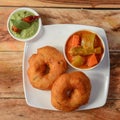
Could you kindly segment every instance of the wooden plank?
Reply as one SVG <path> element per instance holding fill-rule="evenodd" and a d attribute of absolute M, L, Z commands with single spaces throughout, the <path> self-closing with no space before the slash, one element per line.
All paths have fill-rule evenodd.
<path fill-rule="evenodd" d="M 109 95 L 109 99 L 115 99 L 119 98 L 120 100 L 120 76 L 117 74 L 120 74 L 120 52 L 118 53 L 110 53 L 110 80 Z M 117 97 L 116 94 L 116 93 L 119 93 Z"/>
<path fill-rule="evenodd" d="M 120 32 L 120 21 L 119 23 L 120 17 L 120 10 L 91 10 L 73 9 L 68 9 L 50 8 L 34 8 L 41 16 L 43 25 L 58 24 L 76 24 L 89 25 L 101 27 L 106 31 L 108 39 L 109 46 L 110 50 L 120 50 L 120 42 L 119 38 Z M 5 7 L 0 7 L 0 16 L 1 14 L 0 21 L 0 51 L 23 51 L 24 43 L 22 42 L 15 41 L 9 34 L 7 31 L 6 23 L 9 15 L 16 7 L 9 7 L 3 8 Z"/>
<path fill-rule="evenodd" d="M 23 90 L 22 75 L 22 59 L 23 53 L 21 52 L 0 52 L 0 98 L 24 98 Z M 120 52 L 118 53 L 112 53 L 110 54 L 111 64 L 110 81 L 109 94 L 108 99 L 120 99 L 120 67 L 120 60 L 119 62 L 120 56 Z"/>
<path fill-rule="evenodd" d="M 23 91 L 22 78 L 22 57 L 23 53 L 21 52 L 0 52 L 0 97 L 14 97 L 12 98 L 20 97 L 18 98 L 24 97 Z"/>
<path fill-rule="evenodd" d="M 29 107 L 26 103 L 24 99 L 0 99 L 0 108 L 1 106 L 0 113 L 0 119 L 3 120 L 15 120 L 13 119 L 20 120 L 39 120 L 63 120 L 61 119 L 70 120 L 104 120 L 118 120 L 119 117 L 120 119 L 120 100 L 108 100 L 105 106 L 104 106 L 100 108 L 89 110 L 74 112 L 69 112 L 69 113 L 57 111 L 51 111 L 45 110 Z"/>
<path fill-rule="evenodd" d="M 21 1 L 16 0 L 18 1 L 14 0 L 10 1 L 6 0 L 3 0 L 0 2 L 0 6 L 34 6 L 39 7 L 37 6 L 42 7 L 67 7 L 82 8 L 120 8 L 120 1 L 118 0 L 19 0 Z"/>

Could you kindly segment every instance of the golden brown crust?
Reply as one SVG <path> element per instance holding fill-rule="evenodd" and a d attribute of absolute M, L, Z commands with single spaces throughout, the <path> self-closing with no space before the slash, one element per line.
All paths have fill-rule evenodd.
<path fill-rule="evenodd" d="M 63 55 L 55 48 L 50 46 L 46 46 L 41 48 L 40 47 L 37 51 L 37 54 L 34 54 L 30 57 L 29 62 L 28 75 L 30 81 L 33 87 L 44 90 L 50 90 L 54 81 L 63 73 L 65 72 L 67 68 L 67 64 L 65 60 Z"/>
<path fill-rule="evenodd" d="M 91 90 L 91 86 L 89 78 L 83 73 L 81 72 L 72 72 L 70 73 L 65 73 L 60 76 L 54 83 L 51 91 L 51 102 L 54 107 L 60 110 L 65 111 L 71 111 L 76 109 L 80 106 L 86 104 L 88 102 Z"/>

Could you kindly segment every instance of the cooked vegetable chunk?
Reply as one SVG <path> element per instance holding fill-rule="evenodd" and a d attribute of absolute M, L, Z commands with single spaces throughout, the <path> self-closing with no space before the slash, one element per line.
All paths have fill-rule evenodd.
<path fill-rule="evenodd" d="M 82 56 L 76 55 L 78 56 L 73 57 L 72 64 L 74 66 L 78 67 L 84 64 L 85 60 Z"/>
<path fill-rule="evenodd" d="M 94 33 L 86 32 L 83 34 L 82 33 L 81 42 L 81 46 L 85 49 L 94 49 L 94 45 L 95 35 Z"/>
<path fill-rule="evenodd" d="M 98 62 L 96 57 L 95 54 L 92 54 L 88 59 L 87 64 L 90 68 L 91 67 L 97 64 Z"/>
<path fill-rule="evenodd" d="M 84 56 L 93 54 L 93 53 L 97 54 L 101 54 L 102 52 L 102 51 L 101 47 L 95 48 L 96 49 L 91 49 L 89 48 L 85 49 L 80 46 L 76 47 L 74 47 L 70 49 L 69 53 L 74 56 L 76 55 L 80 55 Z"/>
<path fill-rule="evenodd" d="M 71 46 L 78 46 L 80 44 L 80 40 L 79 35 L 73 35 L 72 37 Z"/>

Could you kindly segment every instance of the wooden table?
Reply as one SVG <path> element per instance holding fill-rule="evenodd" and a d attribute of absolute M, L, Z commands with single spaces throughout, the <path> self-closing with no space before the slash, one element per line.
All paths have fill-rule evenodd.
<path fill-rule="evenodd" d="M 120 0 L 106 0 L 106 2 L 103 0 L 10 0 L 12 1 L 5 0 L 1 0 L 0 5 L 0 120 L 63 120 L 61 119 L 70 120 L 118 120 L 120 117 L 120 8 Z M 24 96 L 22 78 L 22 61 L 24 44 L 23 42 L 19 42 L 13 39 L 9 34 L 7 30 L 6 25 L 7 19 L 10 13 L 15 9 L 22 6 L 28 6 L 36 10 L 40 14 L 42 19 L 43 25 L 58 24 L 66 23 L 79 24 L 91 25 L 100 27 L 104 28 L 107 34 L 108 41 L 110 54 L 110 83 L 108 96 L 106 104 L 102 107 L 90 110 L 81 111 L 75 112 L 70 112 L 68 113 L 55 111 L 45 110 L 30 107 L 26 104 Z"/>

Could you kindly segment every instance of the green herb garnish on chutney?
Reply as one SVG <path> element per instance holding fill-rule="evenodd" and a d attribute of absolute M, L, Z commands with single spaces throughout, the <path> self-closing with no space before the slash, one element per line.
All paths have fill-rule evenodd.
<path fill-rule="evenodd" d="M 25 39 L 33 36 L 37 31 L 39 26 L 39 22 L 38 20 L 39 16 L 36 16 L 31 12 L 23 10 L 19 11 L 13 14 L 10 19 L 9 25 L 11 33 L 16 37 L 23 39 Z"/>

